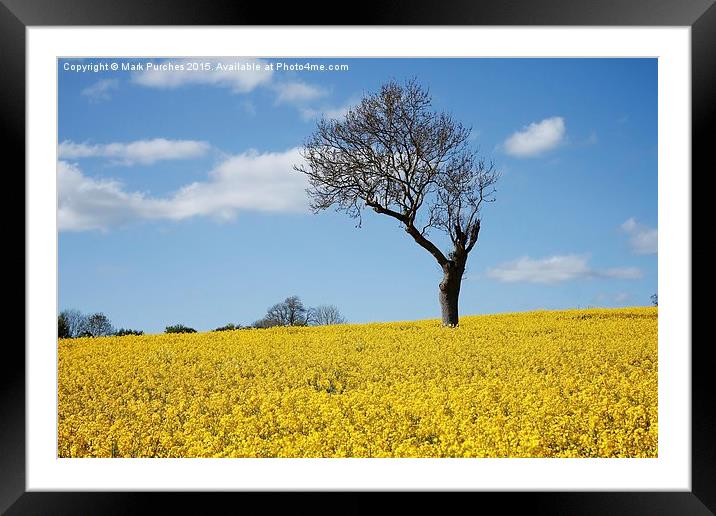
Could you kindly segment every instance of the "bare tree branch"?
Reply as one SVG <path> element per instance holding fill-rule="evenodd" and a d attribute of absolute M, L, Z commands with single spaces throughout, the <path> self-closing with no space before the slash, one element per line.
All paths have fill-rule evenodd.
<path fill-rule="evenodd" d="M 306 189 L 315 212 L 333 207 L 358 220 L 360 225 L 362 212 L 366 207 L 397 220 L 417 243 L 431 254 L 443 270 L 462 276 L 468 255 L 476 245 L 481 225 L 480 212 L 483 204 L 494 201 L 495 188 L 499 175 L 493 163 L 480 158 L 469 144 L 470 129 L 458 122 L 448 113 L 432 111 L 430 92 L 413 79 L 402 84 L 392 81 L 385 83 L 378 92 L 368 94 L 340 120 L 323 119 L 318 122 L 315 132 L 305 141 L 301 154 L 306 163 L 294 166 L 295 170 L 306 175 L 310 186 Z M 452 244 L 450 252 L 444 253 L 427 237 L 431 229 L 440 230 L 448 236 Z"/>

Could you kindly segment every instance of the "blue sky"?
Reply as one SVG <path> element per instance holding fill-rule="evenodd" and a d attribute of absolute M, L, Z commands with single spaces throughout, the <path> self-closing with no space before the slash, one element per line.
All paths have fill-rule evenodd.
<path fill-rule="evenodd" d="M 60 60 L 58 64 L 58 152 L 59 308 L 106 313 L 117 327 L 132 327 L 152 334 L 178 322 L 206 331 L 229 322 L 248 324 L 261 317 L 269 306 L 295 293 L 309 306 L 334 303 L 351 322 L 438 318 L 437 285 L 442 275 L 433 257 L 411 240 L 393 219 L 366 211 L 361 229 L 346 214 L 329 211 L 313 214 L 307 209 L 304 178 L 290 167 L 301 160 L 297 150 L 321 116 L 339 117 L 366 92 L 376 91 L 385 80 L 415 77 L 432 92 L 434 109 L 449 112 L 472 129 L 472 143 L 502 171 L 495 202 L 484 207 L 480 240 L 470 256 L 460 299 L 460 315 L 544 309 L 648 305 L 657 288 L 657 65 L 656 59 L 212 59 Z M 347 65 L 347 70 L 290 70 L 292 64 Z M 140 64 L 142 69 L 121 71 L 121 64 Z M 434 232 L 433 239 L 445 250 L 448 242 Z"/>

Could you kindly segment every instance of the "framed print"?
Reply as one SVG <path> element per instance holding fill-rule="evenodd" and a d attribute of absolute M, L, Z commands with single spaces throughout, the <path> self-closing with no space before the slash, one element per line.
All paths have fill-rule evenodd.
<path fill-rule="evenodd" d="M 539 508 L 537 512 L 707 514 L 716 507 L 707 351 L 691 334 L 691 171 L 713 162 L 705 147 L 713 117 L 714 2 L 646 2 L 605 6 L 599 11 L 557 1 L 524 3 L 517 11 L 501 4 L 400 11 L 396 5 L 358 14 L 348 25 L 246 11 L 221 1 L 204 10 L 187 3 L 117 6 L 35 2 L 2 6 L 3 119 L 25 179 L 26 351 L 4 364 L 1 503 L 8 514 L 129 511 L 151 498 L 189 510 L 183 491 L 234 498 L 256 491 L 459 491 Z"/>

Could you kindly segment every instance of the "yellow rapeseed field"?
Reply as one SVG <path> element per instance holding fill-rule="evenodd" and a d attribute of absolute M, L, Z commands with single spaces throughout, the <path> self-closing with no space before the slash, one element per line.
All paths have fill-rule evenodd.
<path fill-rule="evenodd" d="M 60 340 L 58 351 L 58 456 L 63 457 L 655 457 L 657 453 L 657 308 L 551 311 L 463 317 L 459 328 L 442 328 L 438 320 L 392 323 Z"/>

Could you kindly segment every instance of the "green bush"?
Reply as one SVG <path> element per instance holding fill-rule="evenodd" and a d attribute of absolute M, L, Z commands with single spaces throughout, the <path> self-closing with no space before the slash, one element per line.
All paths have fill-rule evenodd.
<path fill-rule="evenodd" d="M 182 324 L 177 324 L 172 326 L 167 326 L 165 329 L 165 333 L 196 333 L 196 330 L 190 327 L 188 327 Z"/>
<path fill-rule="evenodd" d="M 115 332 L 115 336 L 139 335 L 143 335 L 143 331 L 141 330 L 137 330 L 121 328 Z"/>
<path fill-rule="evenodd" d="M 242 329 L 242 326 L 239 324 L 234 325 L 233 323 L 229 323 L 225 325 L 217 328 L 212 331 L 228 331 Z"/>

